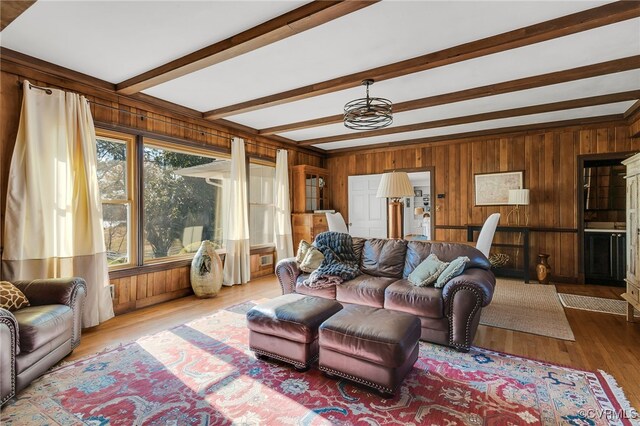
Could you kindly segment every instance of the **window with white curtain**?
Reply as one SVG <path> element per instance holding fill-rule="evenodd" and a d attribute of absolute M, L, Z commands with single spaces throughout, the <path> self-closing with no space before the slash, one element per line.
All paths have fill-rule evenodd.
<path fill-rule="evenodd" d="M 251 163 L 249 167 L 249 224 L 250 240 L 251 246 L 257 246 L 274 245 L 274 213 L 275 209 L 274 202 L 275 172 L 275 167 L 263 164 Z"/>

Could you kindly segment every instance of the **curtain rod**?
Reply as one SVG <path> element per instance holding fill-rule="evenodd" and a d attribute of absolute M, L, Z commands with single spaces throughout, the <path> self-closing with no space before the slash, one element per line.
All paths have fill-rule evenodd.
<path fill-rule="evenodd" d="M 126 110 L 87 99 L 87 102 L 98 106 L 108 108 L 119 112 L 137 116 L 142 120 L 146 119 L 149 120 L 153 120 L 174 126 L 200 133 L 202 135 L 209 135 L 219 138 L 226 139 L 218 134 L 206 131 L 195 129 L 191 127 L 158 118 L 150 117 L 139 114 Z M 272 150 L 277 152 L 282 150 L 289 151 L 285 148 L 275 148 L 249 141 L 245 141 L 245 144 L 251 145 Z M 29 83 L 29 88 L 43 90 L 46 94 L 50 95 L 54 92 L 49 88 L 37 86 Z M 230 140 L 237 136 L 224 131 L 217 131 L 225 135 Z M 21 88 L 23 86 L 23 82 L 19 81 L 18 84 Z"/>

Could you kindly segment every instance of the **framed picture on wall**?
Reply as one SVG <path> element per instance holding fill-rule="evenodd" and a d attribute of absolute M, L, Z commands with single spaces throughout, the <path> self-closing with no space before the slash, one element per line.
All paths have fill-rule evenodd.
<path fill-rule="evenodd" d="M 513 172 L 474 174 L 475 182 L 475 206 L 496 205 L 508 205 L 508 194 L 511 189 L 523 189 L 523 171 L 515 171 Z"/>
<path fill-rule="evenodd" d="M 417 197 L 422 197 L 422 190 L 416 189 L 414 189 L 414 196 Z"/>

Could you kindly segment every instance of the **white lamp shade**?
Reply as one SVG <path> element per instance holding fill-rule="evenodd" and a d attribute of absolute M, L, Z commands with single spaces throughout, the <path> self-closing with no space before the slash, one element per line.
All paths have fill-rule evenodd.
<path fill-rule="evenodd" d="M 376 196 L 379 198 L 396 198 L 409 197 L 414 195 L 413 187 L 406 172 L 394 172 L 388 173 L 384 173 L 380 182 Z"/>
<path fill-rule="evenodd" d="M 508 204 L 513 205 L 529 205 L 529 189 L 516 189 L 514 190 L 509 190 L 508 195 Z"/>

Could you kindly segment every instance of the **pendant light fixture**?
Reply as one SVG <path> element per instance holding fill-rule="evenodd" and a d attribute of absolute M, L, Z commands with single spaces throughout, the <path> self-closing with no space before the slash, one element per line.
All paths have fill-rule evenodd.
<path fill-rule="evenodd" d="M 355 130 L 373 130 L 383 128 L 392 124 L 392 102 L 388 99 L 369 96 L 369 86 L 374 83 L 374 79 L 367 79 L 362 81 L 362 85 L 366 86 L 366 98 L 356 99 L 345 104 L 344 109 L 344 124 L 347 128 Z"/>

